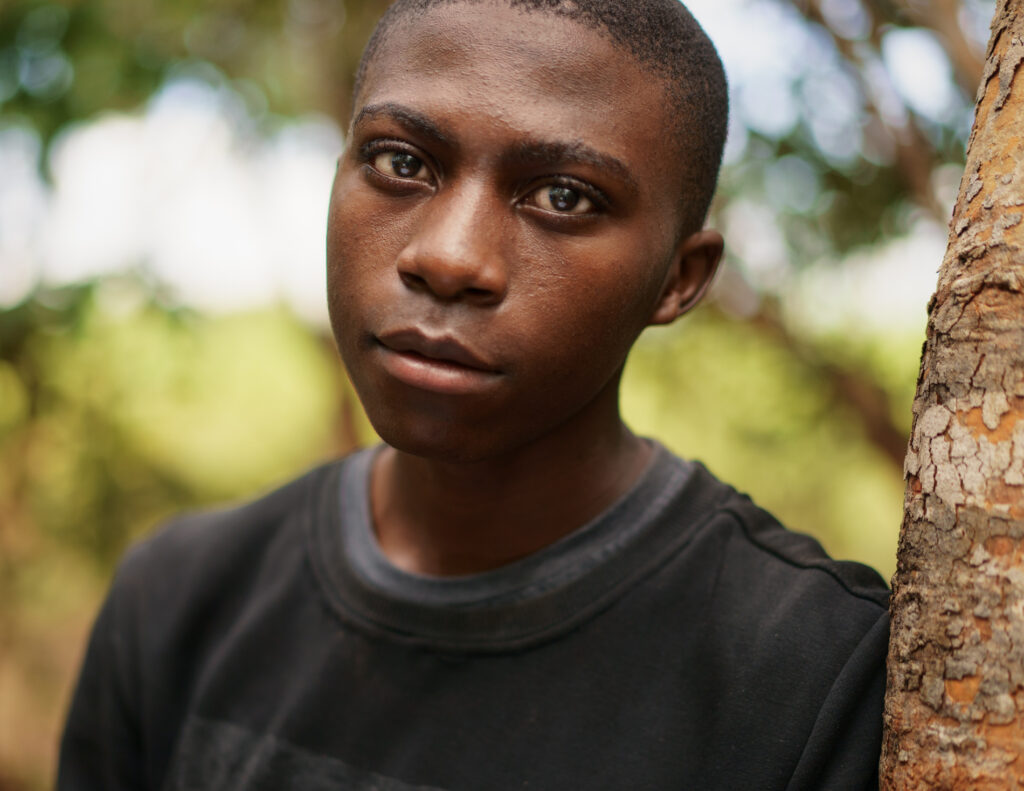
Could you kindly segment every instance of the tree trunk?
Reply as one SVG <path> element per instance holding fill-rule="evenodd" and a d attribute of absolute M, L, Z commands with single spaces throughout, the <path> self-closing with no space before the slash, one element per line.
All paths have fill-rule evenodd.
<path fill-rule="evenodd" d="M 914 410 L 914 424 L 905 465 L 907 487 L 893 598 L 881 781 L 882 789 L 1024 789 L 1024 221 L 1024 0 L 1000 0 L 995 14 L 964 176 L 952 218 L 948 247 L 932 302 Z"/>

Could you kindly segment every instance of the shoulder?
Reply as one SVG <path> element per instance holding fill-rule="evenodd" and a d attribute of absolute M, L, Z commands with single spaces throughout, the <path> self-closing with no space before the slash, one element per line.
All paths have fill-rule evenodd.
<path fill-rule="evenodd" d="M 329 496 L 341 461 L 319 467 L 251 503 L 177 517 L 125 553 L 93 629 L 62 747 L 62 789 L 76 776 L 99 770 L 132 773 L 130 781 L 95 780 L 88 787 L 143 788 L 142 772 L 151 777 L 161 777 L 195 693 L 223 656 L 240 656 L 249 661 L 295 617 L 294 594 L 308 587 L 306 527 L 319 510 L 337 502 Z M 252 640 L 252 624 L 263 624 L 268 632 Z M 102 754 L 109 764 L 97 765 L 95 755 Z"/>
<path fill-rule="evenodd" d="M 121 565 L 120 576 L 149 578 L 153 573 L 169 567 L 182 571 L 182 565 L 195 567 L 194 572 L 200 573 L 218 564 L 243 562 L 253 554 L 267 551 L 268 545 L 284 535 L 285 539 L 301 529 L 300 522 L 317 507 L 317 499 L 342 462 L 333 462 L 315 468 L 268 493 L 246 502 L 182 515 L 173 518 L 127 551 Z"/>
<path fill-rule="evenodd" d="M 794 683 L 810 683 L 809 674 L 820 673 L 822 684 L 852 661 L 880 669 L 884 661 L 888 634 L 888 587 L 876 571 L 861 563 L 832 559 L 814 538 L 788 529 L 745 496 L 733 492 L 725 501 L 716 520 L 724 541 L 721 567 L 715 588 L 718 626 L 739 638 L 765 671 L 775 673 L 778 662 L 790 669 L 789 679 Z"/>
<path fill-rule="evenodd" d="M 861 601 L 870 609 L 872 605 L 883 608 L 887 607 L 889 591 L 883 579 L 874 569 L 857 562 L 832 559 L 814 538 L 785 528 L 773 515 L 756 505 L 746 496 L 733 491 L 723 508 L 724 513 L 733 518 L 740 531 L 740 545 L 774 574 L 783 578 L 809 584 L 815 581 L 828 588 L 834 588 L 837 595 Z"/>
<path fill-rule="evenodd" d="M 697 531 L 696 542 L 714 546 L 718 554 L 715 584 L 718 594 L 741 599 L 747 609 L 760 613 L 799 606 L 803 609 L 825 610 L 838 605 L 848 610 L 862 611 L 872 619 L 887 609 L 889 590 L 881 576 L 873 569 L 861 563 L 832 559 L 813 537 L 787 529 L 772 514 L 753 503 L 750 498 L 718 480 L 701 465 L 697 464 L 693 476 L 693 487 L 714 491 L 714 505 L 707 510 L 702 528 Z"/>
<path fill-rule="evenodd" d="M 888 588 L 877 572 L 862 564 L 831 559 L 815 539 L 786 529 L 773 516 L 698 466 L 692 480 L 711 502 L 685 553 L 691 556 L 685 568 L 696 578 L 689 590 L 698 589 L 683 617 L 697 641 L 698 664 L 728 688 L 728 695 L 713 694 L 715 717 L 710 730 L 753 753 L 762 748 L 770 755 L 782 749 L 794 749 L 787 787 L 792 789 L 873 788 L 880 745 L 888 628 Z M 753 775 L 734 787 L 752 787 L 757 781 Z"/>
<path fill-rule="evenodd" d="M 701 498 L 707 504 L 692 528 L 691 539 L 670 566 L 669 572 L 690 594 L 686 620 L 697 619 L 708 656 L 734 658 L 742 675 L 749 672 L 752 683 L 769 677 L 806 685 L 828 684 L 853 656 L 880 667 L 885 655 L 888 627 L 888 588 L 877 572 L 863 564 L 832 559 L 814 538 L 786 529 L 776 518 L 696 464 L 684 491 L 688 499 Z M 809 674 L 818 674 L 817 682 L 810 681 Z"/>
<path fill-rule="evenodd" d="M 182 633 L 197 622 L 236 616 L 278 581 L 304 568 L 306 526 L 326 501 L 329 488 L 343 462 L 333 462 L 314 469 L 267 494 L 238 505 L 183 515 L 172 519 L 126 552 L 116 573 L 109 598 L 111 606 L 150 638 L 159 633 Z"/>

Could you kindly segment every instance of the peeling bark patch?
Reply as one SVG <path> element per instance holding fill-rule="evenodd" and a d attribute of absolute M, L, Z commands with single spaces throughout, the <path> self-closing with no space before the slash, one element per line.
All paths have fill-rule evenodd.
<path fill-rule="evenodd" d="M 972 175 L 965 194 L 965 200 L 968 204 L 974 200 L 983 188 L 984 183 L 979 177 L 977 173 Z M 966 216 L 961 218 L 965 228 L 969 222 L 970 218 Z M 958 234 L 963 232 L 958 230 Z"/>
<path fill-rule="evenodd" d="M 1001 414 L 997 414 L 990 410 L 987 415 L 983 408 L 973 408 L 965 412 L 960 412 L 957 416 L 961 423 L 969 429 L 971 436 L 977 439 L 983 438 L 994 444 L 1005 442 L 1012 440 L 1014 429 L 1020 421 L 1024 419 L 1024 409 L 1018 408 L 1008 409 Z"/>
<path fill-rule="evenodd" d="M 994 536 L 985 540 L 984 545 L 985 550 L 992 556 L 999 556 L 1006 555 L 1013 551 L 1016 545 L 1014 541 L 1006 536 Z"/>
<path fill-rule="evenodd" d="M 998 70 L 999 78 L 999 91 L 994 106 L 996 110 L 1002 109 L 1010 95 L 1011 89 L 1017 70 L 1024 58 L 1024 42 L 1019 35 L 1013 35 L 1009 47 L 1001 59 Z"/>
<path fill-rule="evenodd" d="M 973 702 L 977 695 L 981 681 L 980 677 L 976 676 L 970 676 L 970 677 L 958 680 L 954 679 L 950 679 L 945 682 L 945 694 L 953 701 L 959 703 L 969 703 Z M 957 725 L 960 721 L 954 721 Z"/>
<path fill-rule="evenodd" d="M 1018 778 L 1024 775 L 1024 723 L 1017 719 L 1005 724 L 994 724 L 987 728 L 985 735 L 986 740 L 990 747 L 997 749 L 1004 753 L 1009 762 L 1007 768 L 1012 770 Z"/>
<path fill-rule="evenodd" d="M 926 437 L 935 437 L 943 433 L 949 425 L 952 415 L 950 411 L 944 407 L 936 405 L 931 407 L 925 412 L 920 421 L 918 428 L 921 434 Z"/>

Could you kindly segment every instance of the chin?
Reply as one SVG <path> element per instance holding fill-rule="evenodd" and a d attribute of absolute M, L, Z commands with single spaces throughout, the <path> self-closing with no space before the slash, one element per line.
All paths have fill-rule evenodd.
<path fill-rule="evenodd" d="M 423 458 L 441 462 L 465 464 L 482 461 L 499 454 L 500 450 L 480 440 L 487 434 L 486 429 L 478 429 L 468 432 L 464 429 L 447 426 L 440 422 L 378 419 L 371 415 L 369 420 L 377 433 L 386 444 L 401 452 Z"/>
<path fill-rule="evenodd" d="M 464 444 L 445 441 L 425 441 L 420 438 L 410 438 L 406 436 L 397 437 L 390 439 L 382 435 L 383 441 L 394 449 L 406 454 L 428 460 L 448 464 L 457 464 L 464 465 L 482 462 L 494 457 L 496 453 L 481 449 L 475 449 Z"/>

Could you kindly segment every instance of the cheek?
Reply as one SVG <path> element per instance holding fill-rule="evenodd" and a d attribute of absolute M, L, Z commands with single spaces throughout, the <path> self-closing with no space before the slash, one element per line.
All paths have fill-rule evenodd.
<path fill-rule="evenodd" d="M 618 277 L 610 278 L 599 291 L 596 287 L 585 294 L 584 298 L 592 313 L 591 320 L 604 335 L 615 338 L 626 338 L 629 345 L 647 323 L 647 319 L 652 307 L 651 289 L 645 287 L 646 284 L 631 281 L 624 267 Z"/>
<path fill-rule="evenodd" d="M 607 387 L 620 370 L 634 341 L 647 324 L 660 289 L 660 279 L 638 277 L 635 266 L 620 265 L 604 260 L 601 266 L 582 271 L 578 268 L 570 275 L 564 276 L 555 287 L 538 289 L 530 298 L 541 326 L 531 342 L 536 344 L 538 335 L 543 341 L 531 378 L 538 402 L 533 405 L 542 413 L 550 409 L 573 409 L 585 403 Z"/>
<path fill-rule="evenodd" d="M 347 321 L 360 311 L 362 306 L 375 304 L 381 297 L 381 291 L 394 268 L 393 264 L 401 247 L 400 230 L 394 223 L 381 223 L 379 210 L 372 201 L 355 189 L 346 189 L 346 184 L 342 182 L 336 185 L 329 207 L 326 246 L 327 301 L 331 320 L 339 345 L 343 342 L 339 334 L 344 329 Z"/>
<path fill-rule="evenodd" d="M 550 311 L 571 335 L 568 344 L 587 349 L 593 353 L 602 352 L 622 360 L 639 334 L 648 324 L 658 302 L 664 278 L 662 265 L 637 266 L 637 258 L 611 255 L 602 256 L 595 254 L 578 257 L 576 269 L 565 268 L 572 274 L 565 275 L 554 285 L 559 295 L 551 300 L 571 301 L 570 308 Z M 579 266 L 580 261 L 586 262 L 587 266 Z"/>
<path fill-rule="evenodd" d="M 334 278 L 371 265 L 388 251 L 393 234 L 391 224 L 379 222 L 380 213 L 373 200 L 351 182 L 357 180 L 350 174 L 336 183 L 329 206 L 327 233 L 327 258 L 329 278 Z"/>

